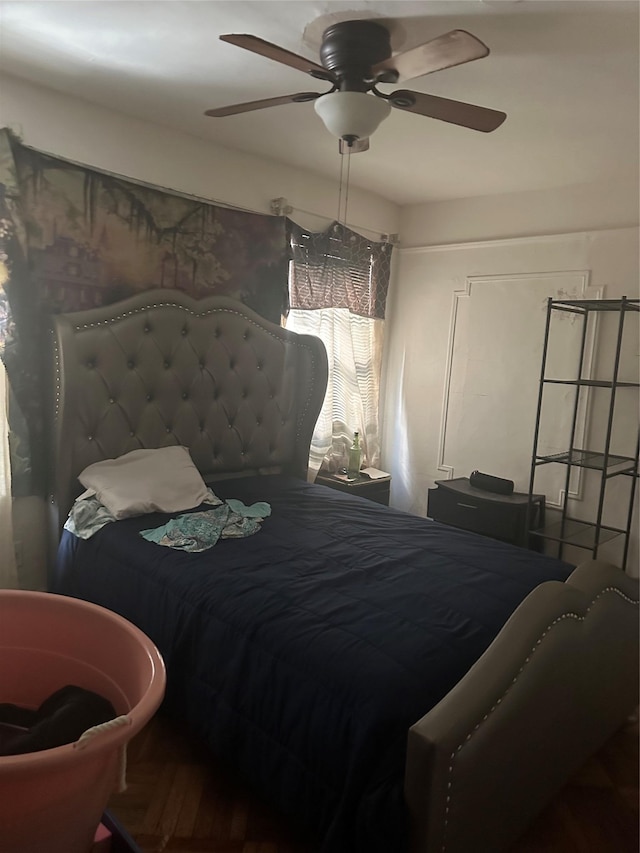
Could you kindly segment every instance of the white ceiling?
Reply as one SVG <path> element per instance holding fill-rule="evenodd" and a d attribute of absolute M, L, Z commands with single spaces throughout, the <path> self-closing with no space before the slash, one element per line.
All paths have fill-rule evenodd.
<path fill-rule="evenodd" d="M 639 143 L 638 2 L 634 0 L 467 0 L 360 2 L 293 0 L 282 2 L 134 0 L 0 2 L 0 69 L 33 82 L 223 145 L 337 178 L 340 166 L 337 145 L 309 104 L 292 104 L 222 119 L 202 116 L 206 108 L 307 90 L 323 91 L 323 84 L 300 72 L 217 40 L 221 33 L 250 33 L 318 61 L 318 49 L 323 28 L 338 20 L 369 18 L 385 22 L 391 30 L 393 50 L 407 49 L 455 28 L 468 29 L 492 50 L 487 58 L 410 81 L 402 86 L 505 111 L 509 117 L 499 129 L 488 135 L 394 109 L 372 138 L 370 151 L 351 157 L 351 182 L 399 204 L 540 189 L 595 181 L 636 180 Z"/>

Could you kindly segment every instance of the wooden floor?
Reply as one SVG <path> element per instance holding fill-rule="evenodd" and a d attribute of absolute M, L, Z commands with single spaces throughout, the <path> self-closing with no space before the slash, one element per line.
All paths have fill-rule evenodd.
<path fill-rule="evenodd" d="M 228 771 L 218 767 L 210 756 L 169 721 L 158 715 L 130 744 L 128 750 L 128 790 L 113 797 L 109 809 L 146 853 L 314 853 L 314 848 L 265 805 Z M 514 848 L 511 853 L 638 853 L 638 727 L 637 723 L 624 728 L 571 780 Z"/>

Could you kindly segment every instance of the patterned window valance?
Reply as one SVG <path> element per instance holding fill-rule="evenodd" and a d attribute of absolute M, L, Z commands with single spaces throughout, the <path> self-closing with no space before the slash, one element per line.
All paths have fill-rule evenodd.
<path fill-rule="evenodd" d="M 392 247 L 389 243 L 370 241 L 339 223 L 334 223 L 324 232 L 310 232 L 288 220 L 288 233 L 292 262 L 290 274 L 290 307 L 296 309 L 347 308 L 353 313 L 366 317 L 384 319 L 389 284 Z"/>

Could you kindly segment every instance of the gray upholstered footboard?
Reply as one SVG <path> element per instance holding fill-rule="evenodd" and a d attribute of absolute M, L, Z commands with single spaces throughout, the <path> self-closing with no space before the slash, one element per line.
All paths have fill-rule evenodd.
<path fill-rule="evenodd" d="M 577 568 L 565 584 L 550 581 L 536 588 L 515 612 L 490 647 L 457 686 L 441 702 L 409 730 L 405 788 L 413 826 L 414 853 L 497 853 L 513 843 L 545 804 L 575 770 L 612 735 L 638 703 L 638 583 L 616 568 L 600 561 L 588 561 Z"/>

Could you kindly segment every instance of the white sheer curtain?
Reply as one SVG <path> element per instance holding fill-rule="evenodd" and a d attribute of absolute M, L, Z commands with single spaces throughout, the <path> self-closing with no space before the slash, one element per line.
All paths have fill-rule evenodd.
<path fill-rule="evenodd" d="M 378 423 L 379 382 L 384 328 L 384 320 L 355 315 L 345 308 L 324 308 L 316 310 L 290 310 L 287 320 L 287 328 L 296 332 L 315 335 L 323 341 L 327 350 L 329 370 L 327 394 L 312 437 L 309 465 L 310 479 L 314 479 L 323 462 L 331 470 L 335 470 L 347 463 L 347 452 L 356 429 L 361 433 L 365 462 L 371 466 L 379 463 L 380 443 Z"/>
<path fill-rule="evenodd" d="M 7 401 L 7 385 L 4 365 L 0 359 L 0 588 L 17 588 L 18 583 L 13 530 L 12 515 L 11 474 L 8 440 Z"/>

